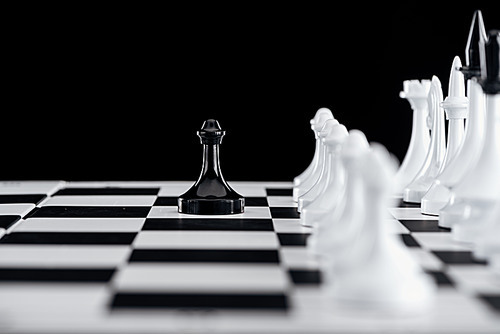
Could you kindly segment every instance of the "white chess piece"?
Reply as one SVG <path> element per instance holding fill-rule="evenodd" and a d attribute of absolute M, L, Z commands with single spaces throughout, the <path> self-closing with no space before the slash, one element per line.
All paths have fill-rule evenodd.
<path fill-rule="evenodd" d="M 323 215 L 331 206 L 336 204 L 338 201 L 343 188 L 345 179 L 344 174 L 344 169 L 340 157 L 340 152 L 342 144 L 349 134 L 345 126 L 341 124 L 338 124 L 333 126 L 330 132 L 324 140 L 328 152 L 327 167 L 327 174 L 323 188 L 316 199 L 302 209 L 300 217 L 300 221 L 303 226 L 313 226 L 313 222 Z"/>
<path fill-rule="evenodd" d="M 487 122 L 485 95 L 482 90 L 479 84 L 476 80 L 469 80 L 469 87 L 470 111 L 463 146 L 456 158 L 451 163 L 454 169 L 445 170 L 441 177 L 441 183 L 449 189 L 448 199 L 445 205 L 440 208 L 439 213 L 439 226 L 447 228 L 451 228 L 454 222 L 460 217 L 463 210 L 460 203 L 460 198 L 467 193 L 467 185 L 460 186 L 471 175 L 475 174 L 474 170 L 484 146 Z"/>
<path fill-rule="evenodd" d="M 424 272 L 398 236 L 387 231 L 387 209 L 391 200 L 392 184 L 397 167 L 397 163 L 383 146 L 379 144 L 372 144 L 369 152 L 362 157 L 363 163 L 362 174 L 364 189 L 365 214 L 362 228 L 358 229 L 357 237 L 340 252 L 336 255 L 331 263 L 325 263 L 326 266 L 334 266 L 327 282 L 328 295 L 338 304 L 364 310 L 394 314 L 413 314 L 429 311 L 436 289 L 435 282 Z"/>
<path fill-rule="evenodd" d="M 460 70 L 462 65 L 459 57 L 455 55 L 450 72 L 448 95 L 441 104 L 445 112 L 446 118 L 448 121 L 448 136 L 444 160 L 440 172 L 445 168 L 454 157 L 461 147 L 464 134 L 464 121 L 467 117 L 468 105 L 468 100 L 465 95 L 465 88 L 464 77 Z"/>
<path fill-rule="evenodd" d="M 444 161 L 442 164 L 441 169 L 428 190 L 421 200 L 421 210 L 422 214 L 438 215 L 439 211 L 448 201 L 450 194 L 449 189 L 442 184 L 441 177 L 449 166 L 452 166 L 451 163 L 460 150 L 463 142 L 464 134 L 464 120 L 466 119 L 468 110 L 468 100 L 465 95 L 465 90 L 464 75 L 459 71 L 462 66 L 459 56 L 455 56 L 451 67 L 448 91 L 448 95 L 442 104 L 448 120 L 448 136 Z"/>
<path fill-rule="evenodd" d="M 314 160 L 314 164 L 308 176 L 301 181 L 299 185 L 293 187 L 293 201 L 298 202 L 299 197 L 309 190 L 314 184 L 317 180 L 321 171 L 323 165 L 324 157 L 324 146 L 321 139 L 320 134 L 321 130 L 327 121 L 332 120 L 336 120 L 329 114 L 324 112 L 319 114 L 318 120 L 314 122 L 313 126 L 315 133 L 316 138 L 317 150 L 318 155 L 316 160 Z"/>
<path fill-rule="evenodd" d="M 430 80 L 405 80 L 403 83 L 403 91 L 400 92 L 400 97 L 407 99 L 411 107 L 413 115 L 410 141 L 407 151 L 395 176 L 395 195 L 402 196 L 404 188 L 412 181 L 423 164 L 429 148 L 430 138 L 429 128 L 427 127 L 426 120 L 429 111 L 427 98 L 431 82 Z"/>
<path fill-rule="evenodd" d="M 473 256 L 478 260 L 487 261 L 488 265 L 496 276 L 500 277 L 500 238 L 498 237 L 500 234 L 500 194 L 499 192 L 497 203 L 492 215 L 485 222 L 481 224 L 480 229 L 476 229 L 469 231 L 462 231 L 459 233 L 466 233 L 473 243 Z M 461 224 L 454 227 L 453 232 L 460 230 Z"/>
<path fill-rule="evenodd" d="M 500 256 L 500 187 L 499 189 L 498 198 L 490 216 L 482 222 L 480 224 L 480 228 L 472 229 L 467 229 L 467 225 L 462 226 L 460 224 L 454 227 L 453 232 L 456 233 L 462 233 L 466 234 L 468 239 L 470 239 L 473 244 L 473 254 L 476 259 L 483 260 L 489 260 L 490 257 L 495 256 Z"/>
<path fill-rule="evenodd" d="M 441 105 L 443 98 L 441 83 L 437 76 L 433 76 L 431 80 L 431 86 L 429 92 L 429 110 L 428 125 L 431 125 L 431 138 L 426 158 L 424 163 L 412 182 L 404 189 L 403 198 L 404 202 L 420 203 L 422 198 L 428 190 L 440 171 L 441 166 L 443 162 L 446 148 L 444 111 Z"/>
<path fill-rule="evenodd" d="M 315 139 L 315 149 L 314 153 L 313 158 L 308 166 L 302 173 L 295 177 L 293 181 L 294 187 L 299 186 L 301 182 L 307 178 L 313 170 L 314 166 L 319 158 L 319 151 L 320 141 L 317 135 L 317 131 L 315 130 L 315 126 L 320 120 L 320 115 L 323 115 L 329 118 L 334 118 L 332 113 L 330 109 L 326 108 L 321 108 L 317 110 L 317 111 L 314 117 L 310 121 L 311 129 L 314 133 Z"/>
<path fill-rule="evenodd" d="M 340 154 L 345 174 L 345 185 L 336 202 L 331 202 L 327 210 L 322 212 L 313 223 L 313 232 L 307 240 L 307 246 L 310 252 L 320 257 L 327 255 L 332 254 L 331 248 L 336 246 L 336 239 L 341 245 L 349 241 L 349 236 L 354 233 L 358 227 L 358 223 L 361 219 L 364 211 L 363 207 L 362 182 L 359 171 L 361 166 L 359 164 L 359 157 L 366 153 L 369 149 L 369 145 L 365 135 L 362 131 L 356 129 L 352 129 L 342 145 Z"/>
<path fill-rule="evenodd" d="M 338 120 L 332 119 L 334 120 L 327 120 L 319 134 L 319 137 L 324 147 L 323 152 L 323 156 L 321 168 L 317 179 L 310 189 L 305 192 L 301 195 L 299 194 L 298 204 L 297 211 L 302 212 L 303 207 L 308 205 L 318 197 L 321 193 L 325 186 L 328 182 L 329 173 L 328 164 L 329 151 L 328 146 L 325 142 L 326 137 L 328 136 L 334 126 L 339 124 Z"/>
<path fill-rule="evenodd" d="M 429 191 L 434 187 L 431 202 L 427 203 L 422 202 L 422 207 L 426 206 L 425 211 L 428 214 L 439 214 L 439 211 L 450 201 L 452 194 L 451 189 L 455 187 L 463 178 L 465 174 L 473 165 L 478 158 L 481 150 L 484 138 L 485 118 L 485 98 L 481 88 L 477 80 L 480 76 L 480 61 L 479 57 L 480 41 L 486 39 L 486 34 L 481 12 L 477 9 L 474 13 L 467 42 L 465 56 L 466 66 L 462 67 L 461 71 L 467 81 L 467 97 L 469 101 L 469 106 L 463 142 L 462 146 L 455 156 L 441 173 Z M 443 225 L 441 227 L 451 227 Z"/>
<path fill-rule="evenodd" d="M 457 155 L 451 162 L 449 167 L 444 171 L 440 177 L 440 183 L 449 189 L 447 203 L 440 210 L 439 226 L 450 228 L 455 218 L 453 217 L 461 211 L 454 208 L 454 195 L 452 190 L 464 179 L 465 175 L 474 165 L 479 157 L 484 142 L 485 122 L 485 96 L 478 81 L 481 75 L 481 69 L 480 50 L 482 41 L 487 39 L 481 11 L 475 10 L 467 42 L 466 53 L 466 66 L 461 70 L 467 78 L 467 95 L 469 99 L 469 113 L 465 130 L 465 136 L 462 148 Z"/>
<path fill-rule="evenodd" d="M 486 125 L 483 145 L 478 159 L 460 183 L 453 189 L 453 193 L 449 203 L 440 212 L 439 224 L 448 223 L 453 231 L 457 225 L 462 225 L 459 230 L 467 228 L 468 230 L 480 227 L 482 222 L 491 214 L 494 209 L 500 185 L 500 67 L 499 47 L 500 43 L 500 31 L 491 30 L 487 41 L 483 41 L 481 75 L 480 83 L 486 96 Z M 471 241 L 471 235 L 452 231 L 453 239 L 460 241 Z"/>

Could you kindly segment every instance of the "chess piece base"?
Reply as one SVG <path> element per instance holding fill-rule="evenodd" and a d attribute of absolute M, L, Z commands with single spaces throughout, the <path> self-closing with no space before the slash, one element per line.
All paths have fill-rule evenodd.
<path fill-rule="evenodd" d="M 178 210 L 180 213 L 201 215 L 215 215 L 238 214 L 244 212 L 244 198 L 228 199 L 202 199 L 204 198 L 192 199 L 194 198 L 187 199 L 180 197 L 178 200 Z"/>

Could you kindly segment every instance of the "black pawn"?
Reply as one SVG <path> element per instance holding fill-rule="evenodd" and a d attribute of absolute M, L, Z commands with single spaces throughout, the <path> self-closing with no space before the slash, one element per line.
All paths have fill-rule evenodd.
<path fill-rule="evenodd" d="M 217 120 L 211 119 L 207 119 L 203 124 L 202 128 L 197 133 L 203 146 L 203 161 L 201 174 L 198 179 L 192 187 L 178 198 L 178 212 L 189 214 L 212 215 L 239 214 L 244 212 L 244 197 L 233 190 L 225 181 L 220 168 L 219 155 L 219 147 L 226 132 L 221 129 Z"/>

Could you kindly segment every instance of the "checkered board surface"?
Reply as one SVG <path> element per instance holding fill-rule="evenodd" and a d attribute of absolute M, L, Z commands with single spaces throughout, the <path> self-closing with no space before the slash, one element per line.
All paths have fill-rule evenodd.
<path fill-rule="evenodd" d="M 191 186 L 193 182 L 100 182 L 20 181 L 0 182 L 0 332 L 27 333 L 175 333 L 191 332 L 236 333 L 364 333 L 368 332 L 477 333 L 500 333 L 500 277 L 494 276 L 486 262 L 477 261 L 472 255 L 470 245 L 453 242 L 449 230 L 438 228 L 436 217 L 420 215 L 419 207 L 403 204 L 390 208 L 387 220 L 391 232 L 399 236 L 425 271 L 434 278 L 438 288 L 435 301 L 428 312 L 403 317 L 349 309 L 328 299 L 320 264 L 307 250 L 306 241 L 312 229 L 300 225 L 299 215 L 292 199 L 292 184 L 288 182 L 231 182 L 232 187 L 246 197 L 245 214 L 223 216 L 199 216 L 178 214 L 175 199 Z"/>

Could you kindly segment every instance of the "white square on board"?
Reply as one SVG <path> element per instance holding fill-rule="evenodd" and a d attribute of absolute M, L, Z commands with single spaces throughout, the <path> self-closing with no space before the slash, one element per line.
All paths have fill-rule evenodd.
<path fill-rule="evenodd" d="M 278 249 L 279 243 L 275 232 L 259 231 L 179 231 L 140 231 L 134 242 L 134 248 L 139 249 Z"/>

